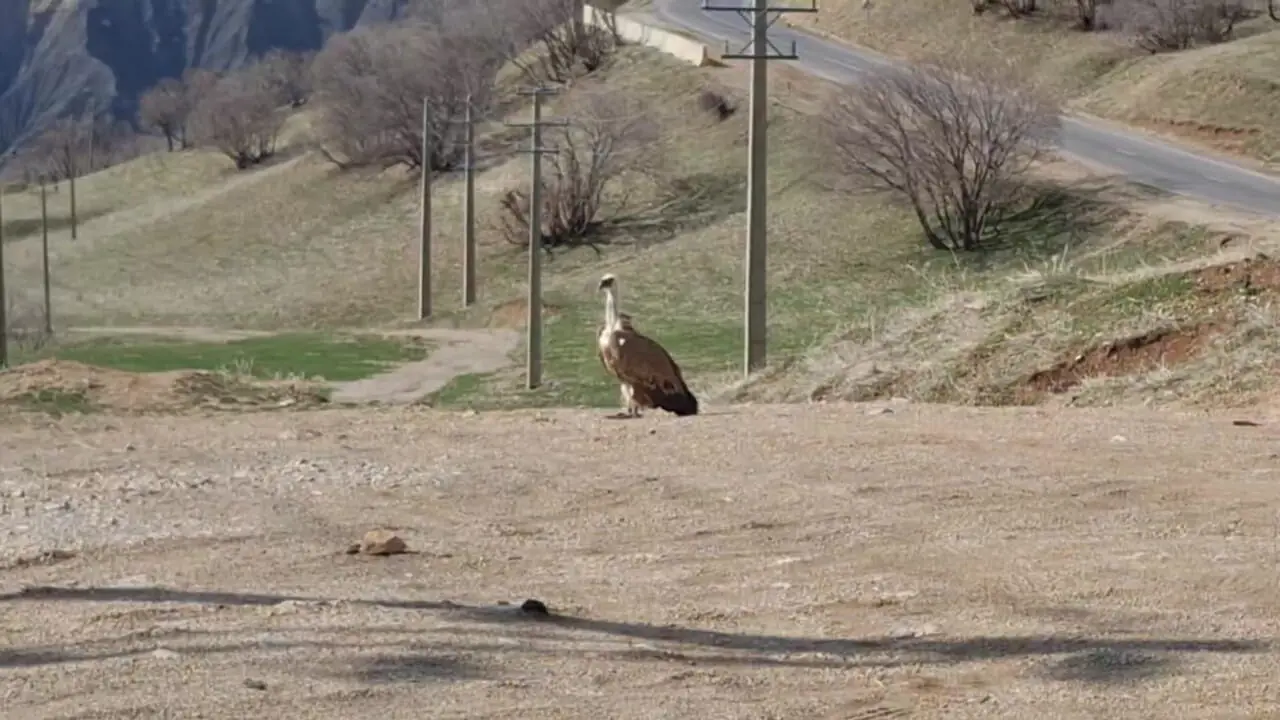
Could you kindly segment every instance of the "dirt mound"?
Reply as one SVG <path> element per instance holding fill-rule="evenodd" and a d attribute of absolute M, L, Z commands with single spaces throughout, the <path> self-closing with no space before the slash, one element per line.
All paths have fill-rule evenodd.
<path fill-rule="evenodd" d="M 1047 369 L 1032 374 L 1025 383 L 1026 389 L 1035 393 L 1062 393 L 1093 377 L 1113 377 L 1138 374 L 1163 366 L 1176 365 L 1194 358 L 1221 329 L 1217 325 L 1206 324 L 1183 329 L 1162 329 L 1092 347 Z"/>
<path fill-rule="evenodd" d="M 1241 261 L 1205 268 L 1192 274 L 1192 279 L 1197 290 L 1206 294 L 1219 294 L 1231 292 L 1238 292 L 1244 294 L 1255 294 L 1280 291 L 1280 262 L 1265 255 L 1259 254 Z"/>
<path fill-rule="evenodd" d="M 0 404 L 14 408 L 58 413 L 103 410 L 131 413 L 140 412 L 173 412 L 198 408 L 239 409 L 302 406 L 312 406 L 326 402 L 327 392 L 322 386 L 308 383 L 248 380 L 219 373 L 192 371 L 156 373 L 135 373 L 88 365 L 76 362 L 51 359 L 0 371 Z"/>

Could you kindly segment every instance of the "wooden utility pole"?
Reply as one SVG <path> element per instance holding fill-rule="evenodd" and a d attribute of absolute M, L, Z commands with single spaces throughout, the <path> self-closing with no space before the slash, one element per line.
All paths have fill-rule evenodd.
<path fill-rule="evenodd" d="M 42 260 L 43 282 L 44 316 L 44 328 L 46 335 L 52 335 L 51 290 L 48 230 L 47 187 L 42 179 L 40 188 L 42 227 Z"/>
<path fill-rule="evenodd" d="M 463 234 L 463 307 L 469 307 L 476 302 L 476 249 L 475 226 L 475 185 L 474 180 L 476 156 L 472 96 L 468 95 L 466 103 L 465 118 L 465 144 L 464 159 Z"/>
<path fill-rule="evenodd" d="M 424 97 L 422 111 L 421 179 L 420 220 L 418 251 L 419 268 L 418 289 L 418 316 L 420 320 L 429 318 L 432 312 L 431 293 L 431 178 L 430 138 L 431 130 L 429 111 L 429 99 Z"/>
<path fill-rule="evenodd" d="M 520 94 L 533 97 L 532 123 L 507 123 L 513 127 L 529 127 L 531 131 L 530 153 L 532 157 L 532 172 L 529 216 L 527 353 L 526 372 L 528 389 L 535 389 L 541 385 L 542 367 L 542 331 L 541 264 L 542 243 L 541 212 L 542 192 L 541 181 L 541 154 L 557 150 L 542 147 L 542 129 L 546 127 L 565 126 L 564 122 L 542 120 L 542 97 L 558 92 L 552 88 L 540 87 L 522 91 Z"/>
<path fill-rule="evenodd" d="M 0 369 L 8 367 L 7 320 L 7 295 L 5 287 L 4 245 L 5 241 L 3 204 L 4 200 L 4 186 L 0 183 Z"/>
<path fill-rule="evenodd" d="M 816 0 L 811 7 L 770 7 L 767 0 L 752 0 L 752 7 L 701 5 L 705 12 L 734 12 L 751 24 L 752 38 L 749 52 L 745 47 L 736 52 L 729 52 L 726 45 L 725 59 L 749 59 L 751 64 L 750 101 L 748 151 L 748 235 L 745 256 L 744 341 L 744 376 L 765 367 L 767 354 L 767 155 L 768 60 L 793 60 L 798 58 L 794 42 L 789 52 L 783 52 L 771 43 L 768 37 L 768 30 L 781 14 L 791 12 L 817 13 Z"/>

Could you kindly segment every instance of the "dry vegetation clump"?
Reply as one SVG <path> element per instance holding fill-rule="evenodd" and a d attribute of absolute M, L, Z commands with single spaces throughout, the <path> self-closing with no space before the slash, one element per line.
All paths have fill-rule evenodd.
<path fill-rule="evenodd" d="M 541 199 L 541 245 L 547 250 L 591 243 L 592 235 L 600 228 L 607 193 L 627 173 L 647 173 L 656 170 L 660 154 L 655 148 L 661 137 L 661 129 L 644 102 L 625 92 L 604 90 L 578 98 L 567 111 L 565 125 L 543 132 L 544 143 L 556 151 L 545 155 Z M 501 200 L 501 226 L 509 243 L 524 246 L 529 244 L 530 194 L 522 189 L 507 190 Z M 625 196 L 613 198 L 612 211 L 620 213 L 627 202 Z"/>
<path fill-rule="evenodd" d="M 368 166 L 417 168 L 423 164 L 424 97 L 426 101 L 427 163 L 433 170 L 449 170 L 462 159 L 463 119 L 468 102 L 479 117 L 492 105 L 495 78 L 502 58 L 491 49 L 437 25 L 415 23 L 368 27 L 333 37 L 316 58 L 312 71 L 314 86 L 321 99 L 314 131 L 323 155 L 340 168 Z"/>
<path fill-rule="evenodd" d="M 279 105 L 271 89 L 254 72 L 246 71 L 222 77 L 208 94 L 195 106 L 190 119 L 191 131 L 197 145 L 215 149 L 230 158 L 238 169 L 243 170 L 260 164 L 275 155 L 277 141 L 286 117 L 278 111 Z"/>
<path fill-rule="evenodd" d="M 93 366 L 71 361 L 48 359 L 0 371 L 0 406 L 12 409 L 60 414 L 105 411 L 120 413 L 171 413 L 200 409 L 237 410 L 317 407 L 327 402 L 327 389 L 319 383 L 297 380 L 262 380 L 218 372 L 195 371 L 136 373 Z"/>
<path fill-rule="evenodd" d="M 830 159 L 838 184 L 851 191 L 884 193 L 909 205 L 930 245 L 939 250 L 978 251 L 998 235 L 1000 219 L 1029 200 L 1026 171 L 1048 146 L 1059 124 L 1055 106 L 1039 95 L 986 68 L 923 64 L 912 67 L 881 70 L 834 93 L 821 116 L 823 155 Z"/>

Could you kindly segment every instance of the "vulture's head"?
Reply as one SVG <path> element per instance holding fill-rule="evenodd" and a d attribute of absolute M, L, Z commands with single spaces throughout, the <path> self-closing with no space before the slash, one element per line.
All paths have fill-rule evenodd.
<path fill-rule="evenodd" d="M 598 290 L 602 292 L 607 292 L 616 289 L 617 285 L 616 277 L 612 273 L 608 274 L 605 274 L 601 279 L 598 286 Z"/>

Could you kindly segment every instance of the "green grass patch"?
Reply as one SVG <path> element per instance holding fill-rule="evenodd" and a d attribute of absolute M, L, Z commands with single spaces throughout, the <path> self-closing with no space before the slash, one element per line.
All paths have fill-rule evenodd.
<path fill-rule="evenodd" d="M 423 359 L 430 348 L 421 340 L 367 336 L 341 336 L 316 333 L 291 333 L 219 343 L 197 343 L 173 341 L 137 342 L 119 338 L 96 340 L 55 348 L 51 353 L 55 358 L 135 372 L 159 372 L 179 370 L 225 371 L 264 379 L 293 377 L 345 381 L 360 379 L 382 372 L 398 364 Z"/>

